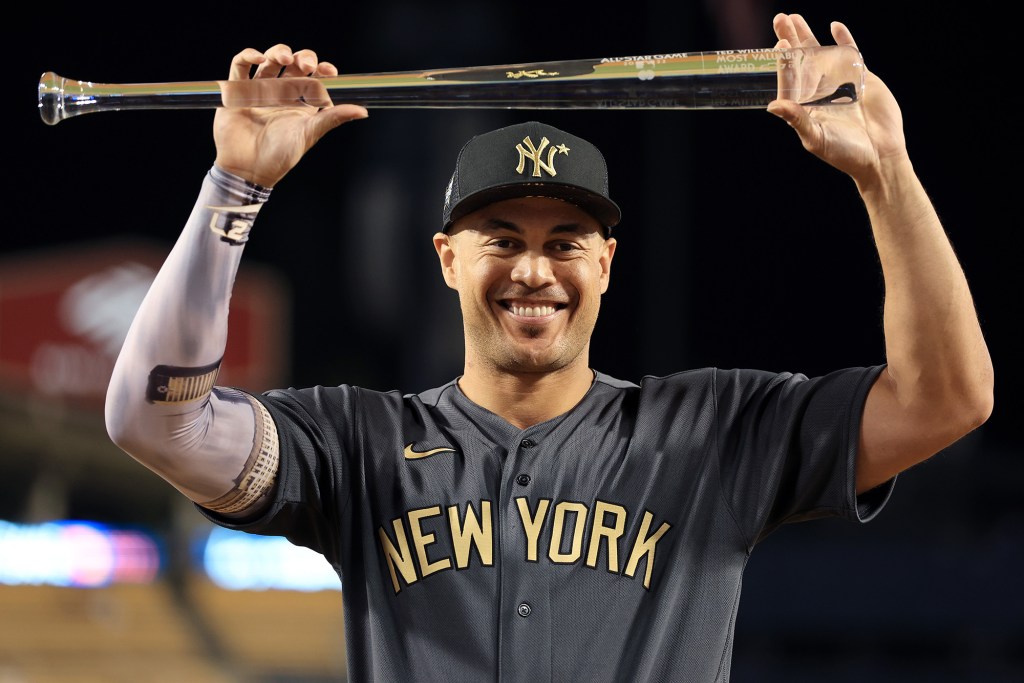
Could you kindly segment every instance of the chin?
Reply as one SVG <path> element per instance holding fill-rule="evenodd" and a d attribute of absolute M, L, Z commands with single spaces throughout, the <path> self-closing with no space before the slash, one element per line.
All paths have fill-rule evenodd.
<path fill-rule="evenodd" d="M 562 363 L 544 363 L 524 361 L 515 361 L 502 365 L 501 370 L 509 374 L 526 375 L 544 375 L 553 373 L 564 368 L 566 364 Z"/>
<path fill-rule="evenodd" d="M 509 348 L 501 367 L 507 371 L 523 373 L 546 373 L 560 370 L 571 364 L 579 354 L 569 354 L 563 349 L 552 348 L 548 347 L 538 349 L 522 348 Z"/>

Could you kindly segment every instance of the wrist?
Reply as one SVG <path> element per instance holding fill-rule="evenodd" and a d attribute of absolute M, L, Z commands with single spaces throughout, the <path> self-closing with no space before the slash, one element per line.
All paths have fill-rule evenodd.
<path fill-rule="evenodd" d="M 917 177 L 908 154 L 905 153 L 882 159 L 867 172 L 858 175 L 854 179 L 859 192 L 867 201 L 872 199 L 884 202 L 891 201 L 911 184 L 917 184 Z"/>
<path fill-rule="evenodd" d="M 235 203 L 242 205 L 261 204 L 267 201 L 273 188 L 255 183 L 220 166 L 215 163 L 209 171 L 209 175 L 214 184 L 225 196 L 226 202 Z"/>
<path fill-rule="evenodd" d="M 217 236 L 221 241 L 234 246 L 242 245 L 248 241 L 249 233 L 262 206 L 269 198 L 271 188 L 261 186 L 229 172 L 215 164 L 208 173 L 207 180 L 209 191 L 203 202 L 210 215 L 204 221 L 211 232 Z"/>

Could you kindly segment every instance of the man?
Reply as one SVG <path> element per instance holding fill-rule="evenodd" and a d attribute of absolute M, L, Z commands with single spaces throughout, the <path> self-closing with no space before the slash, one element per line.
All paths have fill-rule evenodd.
<path fill-rule="evenodd" d="M 728 680 L 734 624 L 744 564 L 756 543 L 782 523 L 833 515 L 866 522 L 885 504 L 897 474 L 941 450 L 984 422 L 992 411 L 992 366 L 963 274 L 906 153 L 899 108 L 882 81 L 870 74 L 863 99 L 855 106 L 808 110 L 791 101 L 773 101 L 768 110 L 790 124 L 808 150 L 853 178 L 868 210 L 884 274 L 886 366 L 843 369 L 821 377 L 708 368 L 630 384 L 591 370 L 587 350 L 618 243 L 610 234 L 620 215 L 609 194 L 604 158 L 590 142 L 534 121 L 476 136 L 461 149 L 446 196 L 442 229 L 433 238 L 443 276 L 461 300 L 466 349 L 464 374 L 446 385 L 419 394 L 381 393 L 344 385 L 253 394 L 214 385 L 225 344 L 229 295 L 243 245 L 270 190 L 317 140 L 339 124 L 368 115 L 361 107 L 340 105 L 320 110 L 219 110 L 215 118 L 216 159 L 191 218 L 140 309 L 115 369 L 107 399 L 107 428 L 117 445 L 172 483 L 218 525 L 281 536 L 321 552 L 342 576 L 350 675 L 355 680 Z M 230 78 L 268 78 L 337 73 L 314 54 L 277 45 L 263 54 L 250 48 L 235 56 Z M 801 16 L 780 14 L 773 23 L 781 47 L 818 44 Z M 855 44 L 846 26 L 831 25 L 837 43 Z"/>

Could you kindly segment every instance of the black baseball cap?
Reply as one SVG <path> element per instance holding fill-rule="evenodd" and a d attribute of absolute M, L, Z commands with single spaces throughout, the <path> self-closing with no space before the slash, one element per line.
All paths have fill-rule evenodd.
<path fill-rule="evenodd" d="M 533 121 L 505 127 L 473 137 L 462 148 L 445 194 L 442 224 L 442 231 L 447 231 L 454 221 L 488 204 L 507 199 L 533 196 L 557 198 L 573 203 L 592 215 L 605 229 L 606 234 L 621 220 L 621 212 L 617 204 L 609 198 L 607 165 L 602 153 L 590 142 L 549 125 Z"/>

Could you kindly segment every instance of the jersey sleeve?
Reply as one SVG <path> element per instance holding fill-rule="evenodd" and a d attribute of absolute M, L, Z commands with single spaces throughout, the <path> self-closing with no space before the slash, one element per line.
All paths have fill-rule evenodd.
<path fill-rule="evenodd" d="M 801 374 L 740 370 L 716 370 L 715 377 L 717 451 L 723 495 L 750 547 L 782 524 L 833 516 L 865 522 L 876 516 L 888 499 L 896 478 L 859 496 L 856 492 L 856 457 L 864 404 L 869 390 L 884 366 L 842 369 L 813 379 Z"/>
<path fill-rule="evenodd" d="M 342 387 L 276 390 L 252 396 L 265 407 L 274 421 L 278 436 L 280 457 L 277 475 L 269 503 L 253 516 L 223 516 L 200 506 L 196 507 L 207 519 L 223 527 L 261 535 L 283 536 L 294 544 L 310 548 L 322 554 L 335 565 L 341 553 L 343 511 L 348 503 L 349 489 L 348 456 L 354 448 L 347 429 L 356 423 L 356 390 L 348 385 Z"/>

